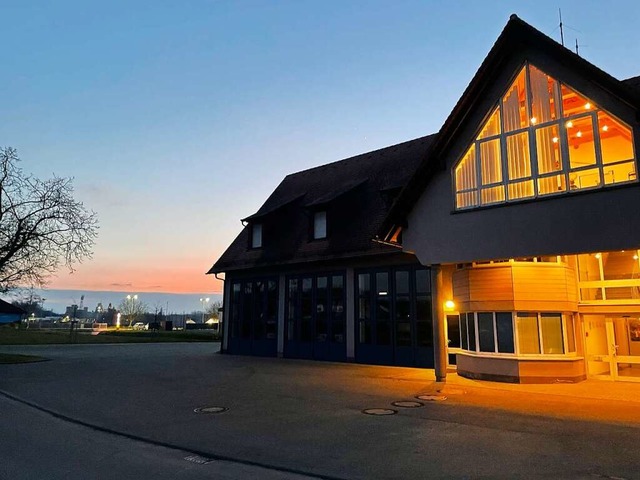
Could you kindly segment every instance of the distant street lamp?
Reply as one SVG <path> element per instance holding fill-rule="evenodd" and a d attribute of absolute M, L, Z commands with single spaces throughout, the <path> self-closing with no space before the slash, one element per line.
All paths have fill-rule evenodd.
<path fill-rule="evenodd" d="M 205 321 L 204 319 L 205 315 L 205 303 L 207 303 L 211 300 L 210 299 L 209 297 L 205 298 L 200 298 L 200 301 L 202 305 L 202 323 L 206 322 Z"/>
<path fill-rule="evenodd" d="M 132 295 L 128 294 L 126 297 L 128 304 L 129 327 L 133 326 L 132 325 L 132 318 L 136 313 L 137 315 L 137 311 L 135 307 L 135 303 L 138 298 L 137 294 Z"/>

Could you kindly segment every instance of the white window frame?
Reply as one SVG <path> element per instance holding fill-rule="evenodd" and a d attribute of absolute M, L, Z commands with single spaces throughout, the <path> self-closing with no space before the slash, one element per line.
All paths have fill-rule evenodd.
<path fill-rule="evenodd" d="M 464 153 L 453 166 L 450 173 L 452 186 L 454 210 L 459 212 L 509 203 L 514 203 L 584 191 L 613 187 L 618 185 L 638 182 L 637 152 L 632 127 L 609 111 L 596 106 L 588 111 L 576 113 L 570 116 L 564 117 L 562 100 L 557 107 L 557 118 L 545 122 L 537 123 L 529 122 L 528 126 L 505 132 L 503 109 L 504 92 L 498 101 L 497 107 L 492 108 L 487 117 L 480 125 L 482 128 L 497 108 L 500 113 L 500 133 L 489 137 L 474 139 Z M 615 119 L 622 125 L 631 131 L 633 158 L 603 164 L 598 115 L 600 111 Z M 566 126 L 568 122 L 591 117 L 591 123 L 594 135 L 595 164 L 571 168 L 568 137 Z M 558 125 L 561 170 L 539 174 L 538 167 L 536 133 L 540 129 Z M 507 151 L 507 138 L 528 131 L 529 157 L 531 176 L 509 181 Z M 481 170 L 481 143 L 500 140 L 501 168 L 501 182 L 482 185 Z M 472 145 L 474 149 L 476 182 L 476 188 L 458 190 L 456 182 L 456 169 Z M 631 162 L 635 162 L 636 173 L 635 178 L 608 184 L 604 183 L 604 168 Z M 600 177 L 598 185 L 585 188 L 571 189 L 570 174 L 597 168 Z M 538 186 L 540 179 L 564 176 L 565 189 L 557 192 L 540 194 Z M 509 183 L 533 181 L 533 196 L 509 198 Z M 482 190 L 502 186 L 504 199 L 488 203 L 482 203 Z M 475 197 L 475 204 L 467 206 L 457 206 L 457 195 L 463 193 L 473 193 Z M 556 97 L 562 99 L 562 88 L 563 84 L 589 101 L 593 100 L 556 78 L 552 77 L 555 81 Z M 530 65 L 546 74 L 545 72 L 529 62 L 524 62 L 526 88 L 530 93 Z M 529 119 L 532 101 L 528 92 L 526 108 Z M 515 80 L 522 70 L 520 67 L 511 82 Z"/>
<path fill-rule="evenodd" d="M 555 312 L 537 312 L 513 311 L 497 312 L 480 311 L 478 312 L 464 312 L 459 314 L 459 318 L 465 316 L 465 324 L 460 326 L 460 352 L 480 356 L 489 356 L 517 358 L 563 359 L 569 357 L 573 358 L 577 356 L 577 349 L 578 341 L 576 337 L 575 319 L 573 313 Z M 530 354 L 520 353 L 519 336 L 516 320 L 518 313 L 531 313 L 536 314 L 540 353 Z M 541 324 L 541 318 L 543 314 L 553 314 L 561 316 L 561 322 L 563 345 L 563 353 L 559 354 L 548 354 L 544 353 L 544 341 Z M 510 313 L 511 315 L 514 346 L 514 353 L 498 352 L 499 347 L 497 333 L 497 313 Z M 478 322 L 478 313 L 492 313 L 494 344 L 494 352 L 480 351 L 480 344 Z M 469 350 L 469 333 L 467 317 L 470 313 L 473 317 L 475 333 L 475 350 Z M 568 330 L 566 325 L 569 321 L 573 322 L 574 350 L 569 352 Z M 462 333 L 463 326 L 467 334 L 467 348 L 463 348 Z"/>

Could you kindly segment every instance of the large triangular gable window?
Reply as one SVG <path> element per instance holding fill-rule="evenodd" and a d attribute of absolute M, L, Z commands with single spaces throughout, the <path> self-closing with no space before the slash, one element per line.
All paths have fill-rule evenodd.
<path fill-rule="evenodd" d="M 549 76 L 531 64 L 524 66 L 483 125 L 476 139 L 454 168 L 455 198 L 456 210 L 602 187 L 637 180 L 634 146 L 630 127 L 573 89 Z"/>

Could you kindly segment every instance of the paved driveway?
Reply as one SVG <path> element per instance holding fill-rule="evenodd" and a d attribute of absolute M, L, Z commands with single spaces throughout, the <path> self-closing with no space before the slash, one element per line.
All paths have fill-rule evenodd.
<path fill-rule="evenodd" d="M 399 413 L 389 416 L 363 415 L 363 408 L 389 408 L 394 401 L 414 400 L 418 394 L 433 392 L 433 373 L 425 370 L 216 355 L 216 344 L 89 345 L 85 346 L 0 347 L 1 351 L 36 354 L 51 358 L 48 362 L 0 366 L 0 390 L 7 400 L 43 419 L 52 414 L 97 438 L 112 431 L 121 439 L 145 445 L 163 446 L 187 456 L 224 460 L 241 468 L 262 468 L 281 479 L 293 474 L 324 478 L 466 478 L 484 476 L 510 478 L 640 478 L 637 458 L 640 454 L 638 424 L 621 424 L 565 419 L 486 407 L 493 395 L 498 403 L 505 404 L 505 398 L 519 398 L 520 410 L 537 411 L 540 403 L 571 406 L 570 397 L 560 400 L 543 395 L 496 390 L 473 397 L 486 399 L 483 405 L 470 405 L 455 398 L 456 391 L 444 402 L 427 402 L 421 408 L 395 408 Z M 194 413 L 196 407 L 221 406 L 229 410 L 218 414 Z M 4 423 L 0 429 L 31 429 L 33 425 Z M 225 478 L 247 478 L 247 470 L 238 471 Z M 127 471 L 126 455 L 121 457 L 120 467 Z M 599 408 L 599 400 L 591 400 L 590 408 Z M 615 408 L 615 404 L 602 402 L 602 408 Z"/>

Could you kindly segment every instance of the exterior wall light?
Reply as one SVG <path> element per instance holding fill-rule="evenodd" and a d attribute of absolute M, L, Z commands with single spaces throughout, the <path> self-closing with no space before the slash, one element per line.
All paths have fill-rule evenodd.
<path fill-rule="evenodd" d="M 453 311 L 455 308 L 455 304 L 453 300 L 447 300 L 445 303 L 445 309 L 449 311 Z"/>

